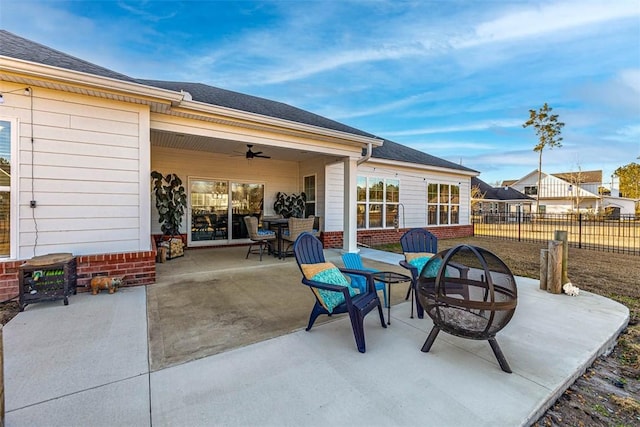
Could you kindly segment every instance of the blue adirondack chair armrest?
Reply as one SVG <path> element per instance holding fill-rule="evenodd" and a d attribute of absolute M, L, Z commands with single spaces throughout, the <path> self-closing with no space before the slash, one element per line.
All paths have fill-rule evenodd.
<path fill-rule="evenodd" d="M 400 266 L 410 270 L 411 271 L 412 277 L 414 280 L 418 277 L 419 273 L 416 267 L 404 260 L 400 260 L 402 261 L 399 261 Z"/>
<path fill-rule="evenodd" d="M 406 261 L 406 260 L 402 260 L 398 263 L 403 267 L 410 270 L 412 274 L 413 279 L 416 281 L 420 273 L 416 267 Z M 448 265 L 452 267 L 457 269 L 460 273 L 460 278 L 466 279 L 468 274 L 469 268 L 466 266 L 456 263 L 449 263 Z"/>
<path fill-rule="evenodd" d="M 344 268 L 338 268 L 343 274 L 352 275 L 356 275 L 365 277 L 367 284 L 368 292 L 376 293 L 375 283 L 373 278 L 372 271 L 367 271 L 368 269 L 361 270 L 357 270 Z"/>
<path fill-rule="evenodd" d="M 349 292 L 349 286 L 334 285 L 315 281 L 303 278 L 302 283 L 310 287 L 332 291 L 339 292 L 343 294 L 347 308 L 351 310 L 353 306 L 352 298 Z"/>
<path fill-rule="evenodd" d="M 345 296 L 349 296 L 348 287 L 339 285 L 335 285 L 316 281 L 304 278 L 303 277 L 302 283 L 308 286 L 326 290 L 344 293 L 345 289 L 347 291 Z"/>

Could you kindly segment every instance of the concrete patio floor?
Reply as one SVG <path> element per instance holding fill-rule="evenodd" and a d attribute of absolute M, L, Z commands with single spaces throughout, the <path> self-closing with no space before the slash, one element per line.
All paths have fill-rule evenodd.
<path fill-rule="evenodd" d="M 519 303 L 511 323 L 496 336 L 514 374 L 502 373 L 487 342 L 460 339 L 441 332 L 429 354 L 419 351 L 433 323 L 428 319 L 409 319 L 410 305 L 406 301 L 391 307 L 391 325 L 383 330 L 375 314 L 367 317 L 365 329 L 368 351 L 361 355 L 356 349 L 348 318 L 342 316 L 314 327 L 309 333 L 302 330 L 152 372 L 149 363 L 147 301 L 144 287 L 126 288 L 113 295 L 92 296 L 85 293 L 72 296 L 68 307 L 59 302 L 32 304 L 4 327 L 5 426 L 208 426 L 357 425 L 378 426 L 424 424 L 438 426 L 517 426 L 530 424 L 600 355 L 615 345 L 615 339 L 628 322 L 628 309 L 613 301 L 584 291 L 576 298 L 539 291 L 537 281 L 518 277 Z M 190 274 L 199 257 L 206 258 L 205 250 L 193 250 L 194 259 L 183 259 L 184 271 L 175 260 L 158 266 L 159 283 L 194 274 L 210 274 L 202 269 Z M 258 258 L 245 259 L 237 250 L 212 250 L 224 268 L 254 268 Z M 398 255 L 362 249 L 363 258 L 397 265 Z M 338 260 L 339 252 L 327 249 L 327 259 Z M 293 263 L 266 258 L 263 263 Z M 403 294 L 407 288 L 403 286 L 393 292 Z"/>

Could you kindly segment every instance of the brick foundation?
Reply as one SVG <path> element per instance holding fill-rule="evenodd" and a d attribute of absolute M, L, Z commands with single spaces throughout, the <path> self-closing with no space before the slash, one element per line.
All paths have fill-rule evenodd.
<path fill-rule="evenodd" d="M 98 275 L 125 275 L 124 286 L 135 286 L 153 284 L 156 280 L 156 270 L 155 266 L 156 252 L 155 243 L 152 238 L 152 250 L 148 251 L 109 254 L 87 255 L 77 256 L 77 291 L 82 292 L 86 291 L 91 279 Z M 25 261 L 9 261 L 0 263 L 0 302 L 17 296 L 19 292 L 19 268 Z"/>
<path fill-rule="evenodd" d="M 410 228 L 403 228 L 399 229 L 361 230 L 357 231 L 357 242 L 370 246 L 395 243 L 399 243 L 400 237 Z M 434 234 L 439 239 L 444 239 L 469 237 L 474 235 L 473 225 L 457 225 L 459 226 L 426 227 L 426 229 Z M 323 232 L 321 239 L 325 248 L 343 248 L 343 231 L 337 231 L 335 232 Z"/>

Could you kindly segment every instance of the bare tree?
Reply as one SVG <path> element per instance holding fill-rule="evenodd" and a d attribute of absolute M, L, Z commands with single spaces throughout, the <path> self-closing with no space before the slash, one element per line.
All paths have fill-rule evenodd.
<path fill-rule="evenodd" d="M 471 187 L 471 206 L 472 212 L 475 212 L 482 209 L 483 201 L 485 194 L 480 189 L 478 185 L 475 185 Z"/>
<path fill-rule="evenodd" d="M 564 123 L 558 121 L 558 115 L 551 114 L 552 108 L 546 103 L 538 110 L 529 110 L 530 118 L 522 126 L 525 128 L 531 126 L 535 127 L 535 132 L 539 139 L 538 144 L 534 147 L 533 151 L 539 153 L 538 179 L 537 192 L 537 210 L 540 211 L 540 205 L 539 201 L 541 196 L 542 154 L 545 147 L 553 148 L 562 146 L 561 142 L 563 138 L 560 136 L 562 127 L 564 127 Z"/>
<path fill-rule="evenodd" d="M 578 171 L 570 173 L 568 178 L 571 186 L 572 209 L 580 213 L 580 204 L 584 198 L 582 194 L 581 186 L 584 182 L 585 177 L 582 171 L 580 166 L 578 164 Z"/>

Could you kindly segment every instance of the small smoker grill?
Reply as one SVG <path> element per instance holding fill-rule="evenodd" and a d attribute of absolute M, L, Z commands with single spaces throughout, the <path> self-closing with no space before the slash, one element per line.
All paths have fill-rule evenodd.
<path fill-rule="evenodd" d="M 515 280 L 509 268 L 494 254 L 482 248 L 465 245 L 460 245 L 448 250 L 442 251 L 432 257 L 422 269 L 417 285 L 417 298 L 433 321 L 434 325 L 422 348 L 423 353 L 429 351 L 440 330 L 459 337 L 480 340 L 488 340 L 502 370 L 508 373 L 512 372 L 495 338 L 496 334 L 507 325 L 514 313 L 517 303 L 517 290 Z"/>

